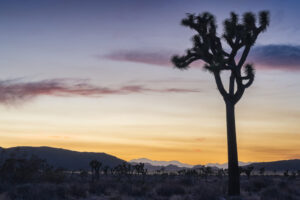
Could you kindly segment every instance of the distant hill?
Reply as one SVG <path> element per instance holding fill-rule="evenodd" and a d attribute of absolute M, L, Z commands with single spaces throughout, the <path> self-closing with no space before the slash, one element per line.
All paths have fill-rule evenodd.
<path fill-rule="evenodd" d="M 203 166 L 205 165 L 192 165 L 180 162 L 175 160 L 171 161 L 160 161 L 152 160 L 145 158 L 138 158 L 140 159 L 135 159 L 128 161 L 131 163 L 147 163 L 152 165 L 153 166 L 165 167 L 169 165 L 173 165 L 178 167 L 181 168 L 198 168 Z M 228 168 L 228 163 L 218 164 L 220 163 L 209 163 L 204 166 L 211 167 L 224 168 L 222 169 Z M 251 164 L 251 162 L 239 162 L 239 166 L 243 166 Z"/>
<path fill-rule="evenodd" d="M 140 159 L 135 159 L 128 161 L 131 163 L 147 163 L 152 165 L 153 166 L 165 167 L 171 165 L 179 167 L 191 168 L 194 166 L 192 165 L 191 165 L 183 163 L 180 162 L 175 160 L 169 161 L 162 161 L 152 160 L 145 158 L 138 158 Z"/>
<path fill-rule="evenodd" d="M 154 166 L 148 163 L 144 163 L 144 168 L 148 170 L 148 172 L 155 172 L 159 170 L 162 171 L 163 168 L 163 172 L 173 172 L 178 171 L 184 169 L 191 169 L 189 168 L 183 167 L 179 167 L 175 165 L 159 166 Z M 129 162 L 133 165 L 137 164 L 139 163 L 133 162 Z"/>
<path fill-rule="evenodd" d="M 166 171 L 176 171 L 181 169 L 185 169 L 198 168 L 203 166 L 204 165 L 191 165 L 179 162 L 180 161 L 158 161 L 152 160 L 145 158 L 141 158 L 139 159 L 135 159 L 130 161 L 132 164 L 141 162 L 146 164 L 145 165 L 145 169 L 146 168 L 151 171 L 160 170 L 163 166 L 165 170 Z M 239 162 L 239 166 L 252 166 L 256 169 L 261 169 L 259 168 L 265 167 L 266 170 L 275 170 L 279 171 L 292 170 L 300 170 L 300 159 L 297 159 L 293 160 L 285 160 L 269 162 Z M 228 163 L 218 164 L 220 163 L 209 163 L 204 166 L 207 166 L 214 168 L 221 168 L 225 169 L 228 168 Z"/>
<path fill-rule="evenodd" d="M 61 167 L 69 170 L 90 169 L 89 164 L 91 160 L 95 159 L 101 162 L 105 166 L 113 167 L 120 164 L 127 161 L 125 161 L 116 157 L 105 153 L 85 152 L 80 152 L 63 149 L 59 148 L 45 147 L 24 147 L 2 148 L 0 146 L 0 161 L 4 160 L 8 157 L 13 156 L 17 158 L 29 158 L 32 154 L 42 159 L 45 159 L 51 165 L 55 167 Z M 139 162 L 145 163 L 145 168 L 150 171 L 154 171 L 159 170 L 163 167 L 165 171 L 177 171 L 183 169 L 197 168 L 203 165 L 191 165 L 179 162 L 180 161 L 157 161 L 144 158 L 140 159 L 136 159 L 129 161 L 132 164 L 141 163 Z M 290 170 L 300 170 L 300 159 L 296 159 L 294 160 L 285 160 L 269 162 L 265 162 L 247 163 L 239 162 L 239 166 L 253 166 L 255 169 L 259 169 L 263 167 L 267 170 L 275 170 L 279 171 Z M 223 164 L 214 163 L 205 165 L 207 166 L 222 168 L 227 168 L 227 163 Z"/>
<path fill-rule="evenodd" d="M 227 169 L 228 167 L 228 163 L 218 164 L 220 163 L 209 163 L 207 164 L 206 165 L 206 166 L 213 167 L 222 168 L 223 169 Z M 245 166 L 251 164 L 251 162 L 243 162 L 239 161 L 239 166 Z"/>
<path fill-rule="evenodd" d="M 285 160 L 269 162 L 259 162 L 250 164 L 249 166 L 253 166 L 255 169 L 259 169 L 263 167 L 267 170 L 275 170 L 279 171 L 290 170 L 300 170 L 300 159 L 297 159 L 293 160 Z"/>
<path fill-rule="evenodd" d="M 89 164 L 91 160 L 95 159 L 101 162 L 104 166 L 108 166 L 113 167 L 126 161 L 124 161 L 114 156 L 104 153 L 84 152 L 80 152 L 63 149 L 59 148 L 45 147 L 24 147 L 2 148 L 0 146 L 0 155 L 2 160 L 10 156 L 14 156 L 17 158 L 29 158 L 32 154 L 42 159 L 45 159 L 51 165 L 55 167 L 61 167 L 70 170 L 76 170 L 83 169 L 87 170 L 90 169 Z"/>

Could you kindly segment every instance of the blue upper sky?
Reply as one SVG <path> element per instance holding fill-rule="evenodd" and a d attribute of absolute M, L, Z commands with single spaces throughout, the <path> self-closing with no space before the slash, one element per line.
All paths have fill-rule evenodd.
<path fill-rule="evenodd" d="M 193 138 L 196 134 L 203 133 L 205 137 L 213 137 L 212 142 L 223 137 L 213 135 L 224 129 L 223 102 L 218 94 L 211 76 L 198 68 L 182 72 L 171 67 L 169 60 L 173 53 L 181 53 L 192 45 L 190 39 L 195 32 L 180 25 L 180 21 L 188 13 L 199 13 L 208 11 L 215 15 L 218 23 L 218 33 L 222 33 L 222 23 L 232 10 L 239 14 L 249 11 L 256 13 L 262 10 L 269 10 L 271 14 L 271 23 L 267 31 L 260 35 L 248 59 L 257 66 L 257 75 L 253 86 L 247 91 L 238 111 L 240 122 L 239 131 L 245 135 L 241 134 L 242 158 L 245 162 L 253 160 L 248 151 L 258 148 L 254 139 L 258 133 L 265 132 L 265 139 L 261 143 L 261 150 L 268 153 L 262 154 L 261 161 L 271 157 L 274 148 L 271 144 L 265 148 L 266 140 L 274 130 L 279 131 L 278 148 L 286 148 L 281 151 L 290 153 L 288 158 L 294 158 L 300 155 L 296 137 L 300 138 L 299 127 L 295 121 L 299 116 L 300 86 L 299 82 L 300 64 L 300 0 L 251 0 L 228 0 L 224 1 L 208 0 L 36 0 L 0 0 L 0 98 L 2 117 L 0 117 L 0 135 L 3 139 L 0 146 L 29 145 L 39 144 L 48 146 L 51 139 L 59 146 L 83 150 L 87 150 L 94 140 L 81 144 L 86 136 L 103 138 L 110 133 L 107 144 L 116 145 L 118 150 L 113 150 L 109 147 L 97 150 L 110 152 L 127 159 L 138 157 L 148 157 L 148 153 L 153 154 L 152 159 L 158 159 L 168 155 L 169 151 L 162 151 L 170 145 L 162 142 L 160 131 L 164 130 L 168 138 L 177 136 Z M 138 126 L 147 126 L 144 139 L 157 134 L 161 145 L 157 155 L 150 149 L 143 155 L 141 149 L 132 143 L 144 144 L 140 141 L 135 141 L 140 130 Z M 119 142 L 134 147 L 132 152 L 141 152 L 140 155 L 119 150 Z M 66 134 L 70 141 L 55 140 L 56 135 Z M 202 158 L 186 158 L 185 162 L 209 161 Z M 46 134 L 32 143 L 29 139 L 42 132 Z M 216 156 L 225 149 L 220 148 L 219 153 L 213 150 L 205 155 Z M 254 124 L 255 128 L 249 132 L 255 132 L 250 140 L 246 134 Z M 226 155 L 221 156 L 210 162 L 226 160 Z M 160 123 L 162 127 L 157 128 L 155 133 L 150 131 Z M 202 122 L 193 121 L 196 115 L 198 120 L 203 116 Z M 216 144 L 208 142 L 208 150 Z M 193 147 L 193 152 L 199 152 L 198 147 Z M 87 124 L 91 133 L 85 133 Z M 127 127 L 136 126 L 133 131 Z M 177 128 L 178 123 L 185 127 Z M 99 123 L 107 128 L 98 127 Z M 174 160 L 178 152 L 174 151 Z M 122 122 L 127 126 L 121 128 Z M 11 104 L 18 107 L 12 109 Z M 98 98 L 84 98 L 83 96 Z M 119 133 L 124 135 L 123 140 Z M 291 134 L 284 137 L 285 133 Z"/>

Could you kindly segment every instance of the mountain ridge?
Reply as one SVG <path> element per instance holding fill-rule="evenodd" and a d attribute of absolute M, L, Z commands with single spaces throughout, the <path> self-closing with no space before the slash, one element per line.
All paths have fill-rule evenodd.
<path fill-rule="evenodd" d="M 115 156 L 102 152 L 88 152 L 84 151 L 82 152 L 60 148 L 51 147 L 45 146 L 36 147 L 26 146 L 17 146 L 19 147 L 4 148 L 0 147 L 0 161 L 13 155 L 18 158 L 23 158 L 31 155 L 35 155 L 43 159 L 47 160 L 48 163 L 54 167 L 60 167 L 71 170 L 81 170 L 79 169 L 90 170 L 89 162 L 95 159 L 99 161 L 105 166 L 114 167 L 127 161 L 121 159 Z M 141 162 L 145 163 L 145 168 L 153 170 L 158 170 L 163 169 L 167 171 L 172 170 L 191 169 L 197 167 L 207 166 L 221 168 L 227 168 L 227 163 L 222 164 L 216 163 L 209 163 L 205 165 L 192 165 L 180 162 L 175 160 L 167 161 L 162 161 L 152 160 L 145 158 L 141 158 L 139 159 L 135 159 L 128 161 L 128 163 L 135 164 Z M 290 160 L 284 160 L 265 162 L 239 162 L 240 166 L 253 166 L 256 170 L 263 167 L 267 170 L 276 170 L 280 171 L 287 170 L 300 170 L 300 159 L 292 159 Z"/>
<path fill-rule="evenodd" d="M 45 146 L 36 147 L 26 146 L 20 146 L 16 147 L 6 148 L 1 148 L 1 153 L 0 155 L 4 158 L 14 156 L 17 158 L 24 158 L 34 155 L 42 159 L 45 159 L 48 163 L 54 167 L 60 167 L 71 170 L 78 170 L 82 169 L 86 170 L 90 169 L 89 164 L 90 161 L 95 159 L 101 162 L 105 166 L 113 167 L 118 165 L 126 161 L 116 157 L 103 152 L 99 153 L 93 152 L 81 152 L 60 148 L 51 147 Z"/>

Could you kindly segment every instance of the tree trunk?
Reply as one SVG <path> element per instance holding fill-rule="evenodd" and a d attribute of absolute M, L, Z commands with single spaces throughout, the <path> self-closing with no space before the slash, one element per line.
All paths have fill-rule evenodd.
<path fill-rule="evenodd" d="M 235 119 L 235 113 L 234 104 L 230 102 L 226 102 L 226 108 L 227 128 L 227 135 L 228 155 L 228 173 L 229 179 L 228 190 L 228 194 L 231 196 L 240 194 L 240 179 L 238 163 L 238 159 L 237 146 L 236 138 Z"/>

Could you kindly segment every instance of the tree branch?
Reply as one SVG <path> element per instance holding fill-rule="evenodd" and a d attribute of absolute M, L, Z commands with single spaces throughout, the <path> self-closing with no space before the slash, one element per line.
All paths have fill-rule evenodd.
<path fill-rule="evenodd" d="M 215 82 L 216 80 L 217 87 L 219 91 L 225 100 L 228 96 L 228 94 L 224 88 L 220 75 L 220 74 L 219 70 L 218 72 L 214 72 Z"/>
<path fill-rule="evenodd" d="M 243 84 L 243 87 L 246 88 L 250 87 L 252 84 L 254 80 L 254 76 L 250 76 L 248 79 L 248 82 L 245 84 Z"/>
<path fill-rule="evenodd" d="M 230 80 L 229 85 L 229 92 L 230 96 L 233 96 L 234 94 L 234 88 L 235 82 L 235 78 L 233 74 L 233 72 L 231 72 Z"/>
<path fill-rule="evenodd" d="M 241 68 L 246 60 L 247 57 L 250 51 L 251 45 L 247 45 L 246 47 L 245 45 L 245 48 L 239 61 L 237 67 L 238 69 L 242 69 Z"/>

